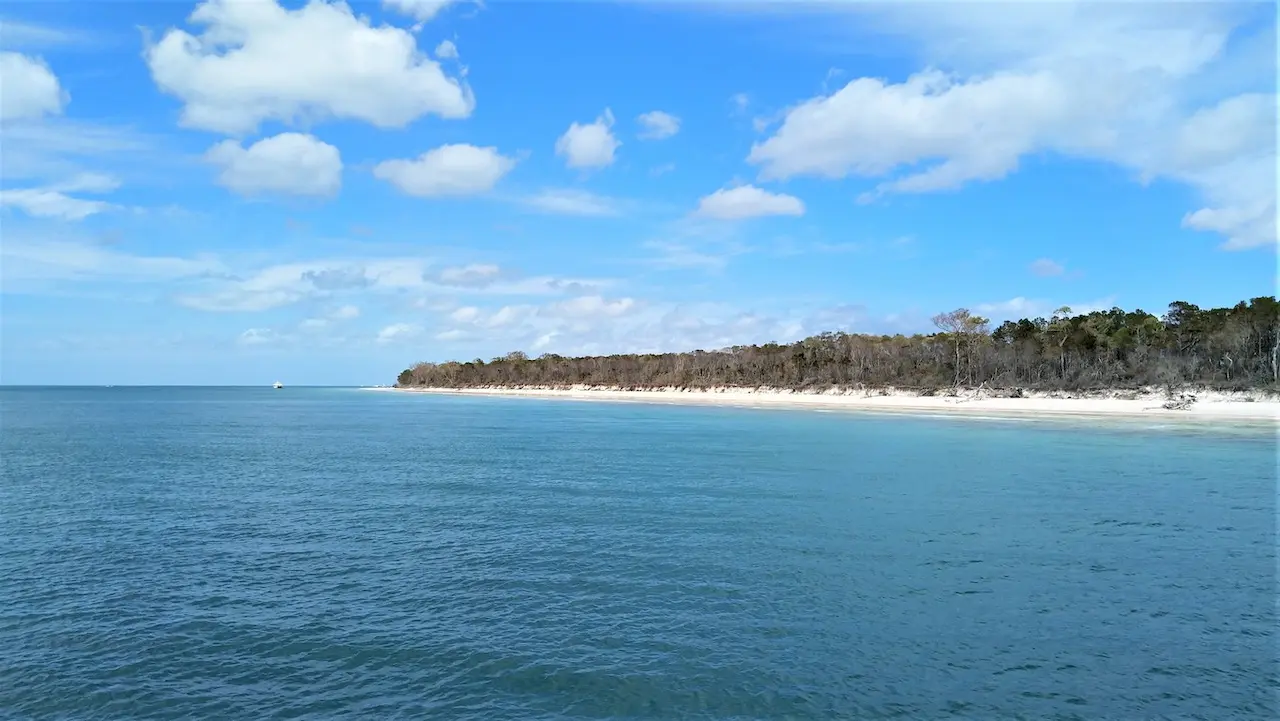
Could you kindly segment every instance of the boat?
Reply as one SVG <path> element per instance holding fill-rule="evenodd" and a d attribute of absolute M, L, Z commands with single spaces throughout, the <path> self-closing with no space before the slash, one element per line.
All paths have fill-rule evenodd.
<path fill-rule="evenodd" d="M 273 388 L 278 390 L 283 388 L 283 386 L 282 382 L 278 381 L 277 381 L 273 383 Z"/>

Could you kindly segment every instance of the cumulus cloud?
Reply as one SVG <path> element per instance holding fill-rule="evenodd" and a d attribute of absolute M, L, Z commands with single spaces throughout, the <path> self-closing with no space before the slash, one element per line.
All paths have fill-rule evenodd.
<path fill-rule="evenodd" d="M 615 161 L 615 152 L 622 143 L 613 135 L 612 130 L 615 120 L 611 111 L 607 108 L 594 122 L 588 124 L 572 123 L 568 129 L 557 141 L 555 148 L 556 154 L 565 158 L 566 165 L 571 168 L 587 169 L 608 167 Z"/>
<path fill-rule="evenodd" d="M 903 34 L 915 40 L 929 66 L 899 83 L 865 76 L 791 107 L 774 133 L 751 148 L 748 158 L 767 180 L 806 176 L 836 179 L 854 176 L 880 180 L 863 202 L 887 193 L 919 193 L 955 189 L 971 182 L 997 180 L 1016 170 L 1024 157 L 1045 151 L 1121 164 L 1148 178 L 1163 177 L 1183 182 L 1198 190 L 1207 205 L 1186 215 L 1186 227 L 1222 233 L 1231 249 L 1275 243 L 1275 93 L 1255 92 L 1220 97 L 1198 107 L 1185 99 L 1208 91 L 1191 85 L 1222 58 L 1230 35 L 1248 14 L 1236 4 L 1145 6 L 1128 3 L 1025 3 L 1007 7 L 948 4 L 928 7 L 907 4 L 839 9 L 854 13 L 859 26 Z M 1273 58 L 1256 62 L 1255 78 L 1233 78 L 1234 85 L 1274 85 Z"/>
<path fill-rule="evenodd" d="M 837 179 L 849 175 L 880 176 L 900 167 L 939 157 L 946 160 L 925 171 L 890 183 L 888 189 L 919 192 L 952 188 L 968 180 L 999 178 L 1017 166 L 1018 158 L 1032 146 L 1050 118 L 1064 114 L 1068 106 L 1056 79 L 1045 75 L 1002 75 L 965 84 L 939 71 L 925 71 L 898 85 L 871 78 L 856 79 L 832 95 L 810 100 L 791 110 L 775 134 L 752 148 L 748 161 L 762 166 L 762 177 L 781 180 L 802 174 Z"/>
<path fill-rule="evenodd" d="M 458 0 L 383 0 L 383 7 L 394 10 L 423 22 L 432 20 L 442 10 L 449 5 L 453 4 Z"/>
<path fill-rule="evenodd" d="M 680 118 L 662 111 L 655 110 L 640 115 L 636 120 L 642 127 L 639 137 L 646 140 L 659 140 L 671 137 L 678 133 L 681 125 Z"/>
<path fill-rule="evenodd" d="M 206 160 L 220 168 L 218 183 L 234 192 L 244 195 L 275 193 L 300 196 L 331 196 L 337 193 L 341 185 L 342 162 L 337 148 L 310 135 L 288 132 L 261 140 L 244 149 L 238 141 L 226 140 L 212 147 L 205 155 Z"/>
<path fill-rule="evenodd" d="M 799 216 L 804 214 L 805 208 L 801 200 L 793 196 L 770 192 L 751 185 L 744 185 L 732 188 L 718 190 L 700 200 L 695 215 L 702 217 L 721 220 L 737 220 L 768 216 Z"/>
<path fill-rule="evenodd" d="M 440 42 L 435 49 L 435 54 L 438 59 L 457 59 L 459 55 L 456 44 L 447 39 Z"/>
<path fill-rule="evenodd" d="M 414 159 L 397 159 L 378 163 L 373 172 L 376 177 L 392 184 L 406 194 L 421 197 L 456 196 L 474 195 L 489 192 L 516 164 L 515 159 L 504 156 L 494 147 L 481 147 L 465 144 L 452 144 L 435 148 Z"/>
<path fill-rule="evenodd" d="M 0 109 L 0 121 L 39 119 L 44 116 L 61 114 L 70 96 L 62 89 L 58 79 L 48 65 L 41 59 L 14 52 L 0 52 Z"/>
<path fill-rule="evenodd" d="M 145 58 L 157 87 L 183 101 L 182 125 L 231 134 L 253 133 L 264 120 L 290 123 L 331 117 L 363 121 L 381 128 L 398 128 L 430 113 L 445 118 L 463 118 L 471 115 L 475 100 L 469 88 L 420 51 L 411 32 L 388 25 L 373 27 L 367 18 L 356 16 L 347 4 L 313 0 L 297 10 L 286 9 L 273 0 L 246 2 L 235 0 L 206 0 L 189 16 L 189 23 L 205 29 L 198 36 L 181 29 L 170 29 L 157 42 L 146 47 Z"/>
<path fill-rule="evenodd" d="M 1225 249 L 1240 250 L 1275 244 L 1276 238 L 1276 94 L 1249 93 L 1232 97 L 1193 113 L 1179 128 L 1173 151 L 1147 166 L 1147 172 L 1174 178 L 1199 189 L 1207 205 L 1184 216 L 1183 225 L 1192 229 L 1217 233 L 1226 238 Z"/>

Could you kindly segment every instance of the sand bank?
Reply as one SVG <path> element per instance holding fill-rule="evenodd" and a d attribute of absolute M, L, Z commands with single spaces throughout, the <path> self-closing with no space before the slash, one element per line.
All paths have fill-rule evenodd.
<path fill-rule="evenodd" d="M 1078 394 L 1027 393 L 1021 398 L 998 397 L 985 391 L 962 391 L 926 396 L 913 392 L 887 389 L 811 392 L 769 389 L 725 388 L 690 390 L 671 388 L 636 390 L 602 387 L 577 386 L 572 388 L 514 387 L 451 389 L 423 388 L 382 388 L 372 389 L 398 392 L 467 395 L 518 396 L 593 401 L 623 401 L 657 403 L 709 404 L 733 406 L 830 409 L 834 410 L 956 414 L 998 416 L 1063 416 L 1136 417 L 1205 421 L 1280 422 L 1280 397 L 1251 393 L 1231 393 L 1212 391 L 1188 391 L 1178 408 L 1165 407 L 1171 400 L 1166 393 L 1156 390 Z"/>

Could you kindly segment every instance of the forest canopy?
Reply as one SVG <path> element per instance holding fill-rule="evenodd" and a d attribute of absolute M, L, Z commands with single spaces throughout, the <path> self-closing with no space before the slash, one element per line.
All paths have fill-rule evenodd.
<path fill-rule="evenodd" d="M 799 390 L 868 387 L 934 389 L 965 387 L 1041 390 L 1091 390 L 1197 386 L 1227 390 L 1280 389 L 1280 306 L 1274 297 L 1259 297 L 1228 308 L 1203 309 L 1181 300 L 1170 304 L 1162 316 L 1116 308 L 1079 315 L 1063 306 L 1050 317 L 1007 321 L 993 328 L 989 321 L 963 308 L 933 317 L 936 333 L 906 336 L 824 333 L 791 343 L 736 346 L 712 351 L 575 357 L 547 354 L 534 359 L 519 351 L 488 361 L 417 363 L 398 376 L 398 386 L 450 388 L 521 386 L 567 387 L 577 385 L 644 388 L 764 387 Z"/>

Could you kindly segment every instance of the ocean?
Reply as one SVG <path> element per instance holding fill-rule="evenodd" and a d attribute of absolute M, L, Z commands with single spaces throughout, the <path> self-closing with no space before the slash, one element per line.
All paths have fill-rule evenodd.
<path fill-rule="evenodd" d="M 1276 441 L 1275 429 L 1147 425 L 1133 421 L 1023 421 L 385 393 L 346 388 L 0 388 L 0 719 L 88 719 L 1273 719 L 1280 715 L 1277 666 Z"/>

